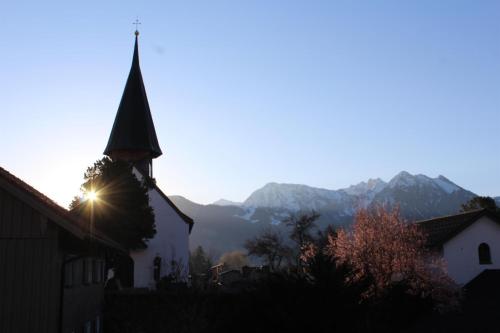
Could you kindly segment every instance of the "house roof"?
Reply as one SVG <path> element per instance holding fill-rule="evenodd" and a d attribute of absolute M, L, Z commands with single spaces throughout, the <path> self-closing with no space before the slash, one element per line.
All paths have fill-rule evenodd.
<path fill-rule="evenodd" d="M 0 167 L 0 188 L 4 189 L 42 214 L 46 216 L 52 221 L 60 227 L 80 239 L 88 239 L 89 235 L 89 227 L 85 222 L 72 214 L 66 209 L 62 207 L 48 197 L 17 177 Z M 103 234 L 96 229 L 91 237 L 106 246 L 119 250 L 122 252 L 127 252 L 123 247 Z"/>
<path fill-rule="evenodd" d="M 138 44 L 138 33 L 136 33 L 134 51 L 132 64 L 126 84 L 109 139 L 108 143 L 105 149 L 104 154 L 108 156 L 114 151 L 123 150 L 147 151 L 154 159 L 162 154 L 157 138 L 144 85 L 139 63 Z"/>
<path fill-rule="evenodd" d="M 427 246 L 432 248 L 435 247 L 439 247 L 452 238 L 484 216 L 487 216 L 499 224 L 500 220 L 499 216 L 487 209 L 480 209 L 458 214 L 435 218 L 416 222 L 419 227 L 427 234 Z"/>

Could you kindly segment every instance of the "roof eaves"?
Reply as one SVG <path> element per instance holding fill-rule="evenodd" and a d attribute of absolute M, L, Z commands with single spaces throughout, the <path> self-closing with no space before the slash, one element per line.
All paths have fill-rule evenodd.
<path fill-rule="evenodd" d="M 482 208 L 480 209 L 478 209 L 460 213 L 458 214 L 454 214 L 437 217 L 423 220 L 416 221 L 415 223 L 420 224 L 424 223 L 437 221 L 442 220 L 446 220 L 451 218 L 455 218 L 459 216 L 473 215 L 479 213 L 486 211 L 486 209 Z"/>
<path fill-rule="evenodd" d="M 497 223 L 500 224 L 500 217 L 497 215 L 486 209 L 477 209 L 477 210 L 451 215 L 430 219 L 415 222 L 431 237 L 435 237 L 438 238 L 427 245 L 432 248 L 440 248 L 447 242 L 466 229 L 484 216 L 488 216 Z M 433 225 L 438 225 L 454 219 L 461 218 L 459 217 L 466 218 L 462 221 L 457 221 L 457 226 L 449 230 L 444 229 L 443 231 L 435 232 L 433 233 L 431 229 Z"/>
<path fill-rule="evenodd" d="M 158 192 L 164 199 L 174 210 L 184 221 L 185 223 L 189 224 L 189 232 L 190 234 L 194 224 L 194 220 L 181 211 L 172 201 L 158 186 L 154 180 L 153 180 L 149 182 L 155 190 L 159 191 Z M 152 178 L 147 175 L 146 175 L 138 168 L 133 168 L 138 172 L 146 179 L 150 179 Z"/>
<path fill-rule="evenodd" d="M 0 187 L 1 187 L 20 200 L 25 202 L 30 206 L 47 217 L 59 226 L 80 239 L 85 238 L 85 233 L 77 224 L 68 223 L 69 220 L 72 220 L 68 213 L 61 212 L 53 205 L 57 205 L 62 211 L 65 209 L 54 203 L 52 204 L 45 202 L 44 198 L 37 198 L 36 194 L 32 193 L 23 188 L 19 188 L 19 185 L 13 183 L 5 179 L 0 177 Z M 32 187 L 29 188 L 34 190 Z M 41 193 L 35 190 L 36 192 Z"/>
<path fill-rule="evenodd" d="M 83 222 L 77 218 L 68 211 L 40 192 L 22 180 L 0 167 L 0 187 L 4 189 L 14 196 L 42 214 L 46 216 L 52 221 L 60 227 L 80 239 L 84 239 L 89 238 L 89 232 L 83 228 Z M 122 246 L 97 230 L 93 237 L 105 245 L 116 249 L 122 252 L 127 252 Z"/>

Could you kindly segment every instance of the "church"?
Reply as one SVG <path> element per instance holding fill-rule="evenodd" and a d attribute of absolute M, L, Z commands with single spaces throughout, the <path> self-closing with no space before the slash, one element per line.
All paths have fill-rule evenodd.
<path fill-rule="evenodd" d="M 189 235 L 193 226 L 193 220 L 179 210 L 157 185 L 153 175 L 153 160 L 161 156 L 162 152 L 157 137 L 146 93 L 139 62 L 138 40 L 139 32 L 135 30 L 135 43 L 132 64 L 129 74 L 104 154 L 114 160 L 126 161 L 133 164 L 133 171 L 138 179 L 146 182 L 149 187 L 148 193 L 151 206 L 155 214 L 156 236 L 148 241 L 148 248 L 141 250 L 131 251 L 130 255 L 133 261 L 133 280 L 131 287 L 154 289 L 157 283 L 162 277 L 169 276 L 178 281 L 186 281 L 189 273 Z"/>

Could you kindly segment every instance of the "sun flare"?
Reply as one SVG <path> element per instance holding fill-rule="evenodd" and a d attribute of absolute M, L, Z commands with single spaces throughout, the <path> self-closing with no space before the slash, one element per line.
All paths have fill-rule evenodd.
<path fill-rule="evenodd" d="M 87 192 L 86 191 L 85 198 L 86 200 L 93 201 L 97 200 L 98 196 L 96 192 L 92 190 Z"/>

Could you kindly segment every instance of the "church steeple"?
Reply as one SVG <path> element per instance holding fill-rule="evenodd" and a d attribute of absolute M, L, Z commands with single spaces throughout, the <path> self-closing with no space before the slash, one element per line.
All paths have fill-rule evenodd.
<path fill-rule="evenodd" d="M 105 149 L 104 154 L 110 157 L 114 160 L 122 160 L 131 162 L 138 166 L 142 171 L 151 176 L 151 169 L 152 159 L 159 157 L 162 153 L 157 138 L 145 89 L 139 64 L 138 43 L 138 37 L 139 33 L 136 29 L 135 36 L 135 43 L 132 64 L 130 71 L 107 145 Z"/>

